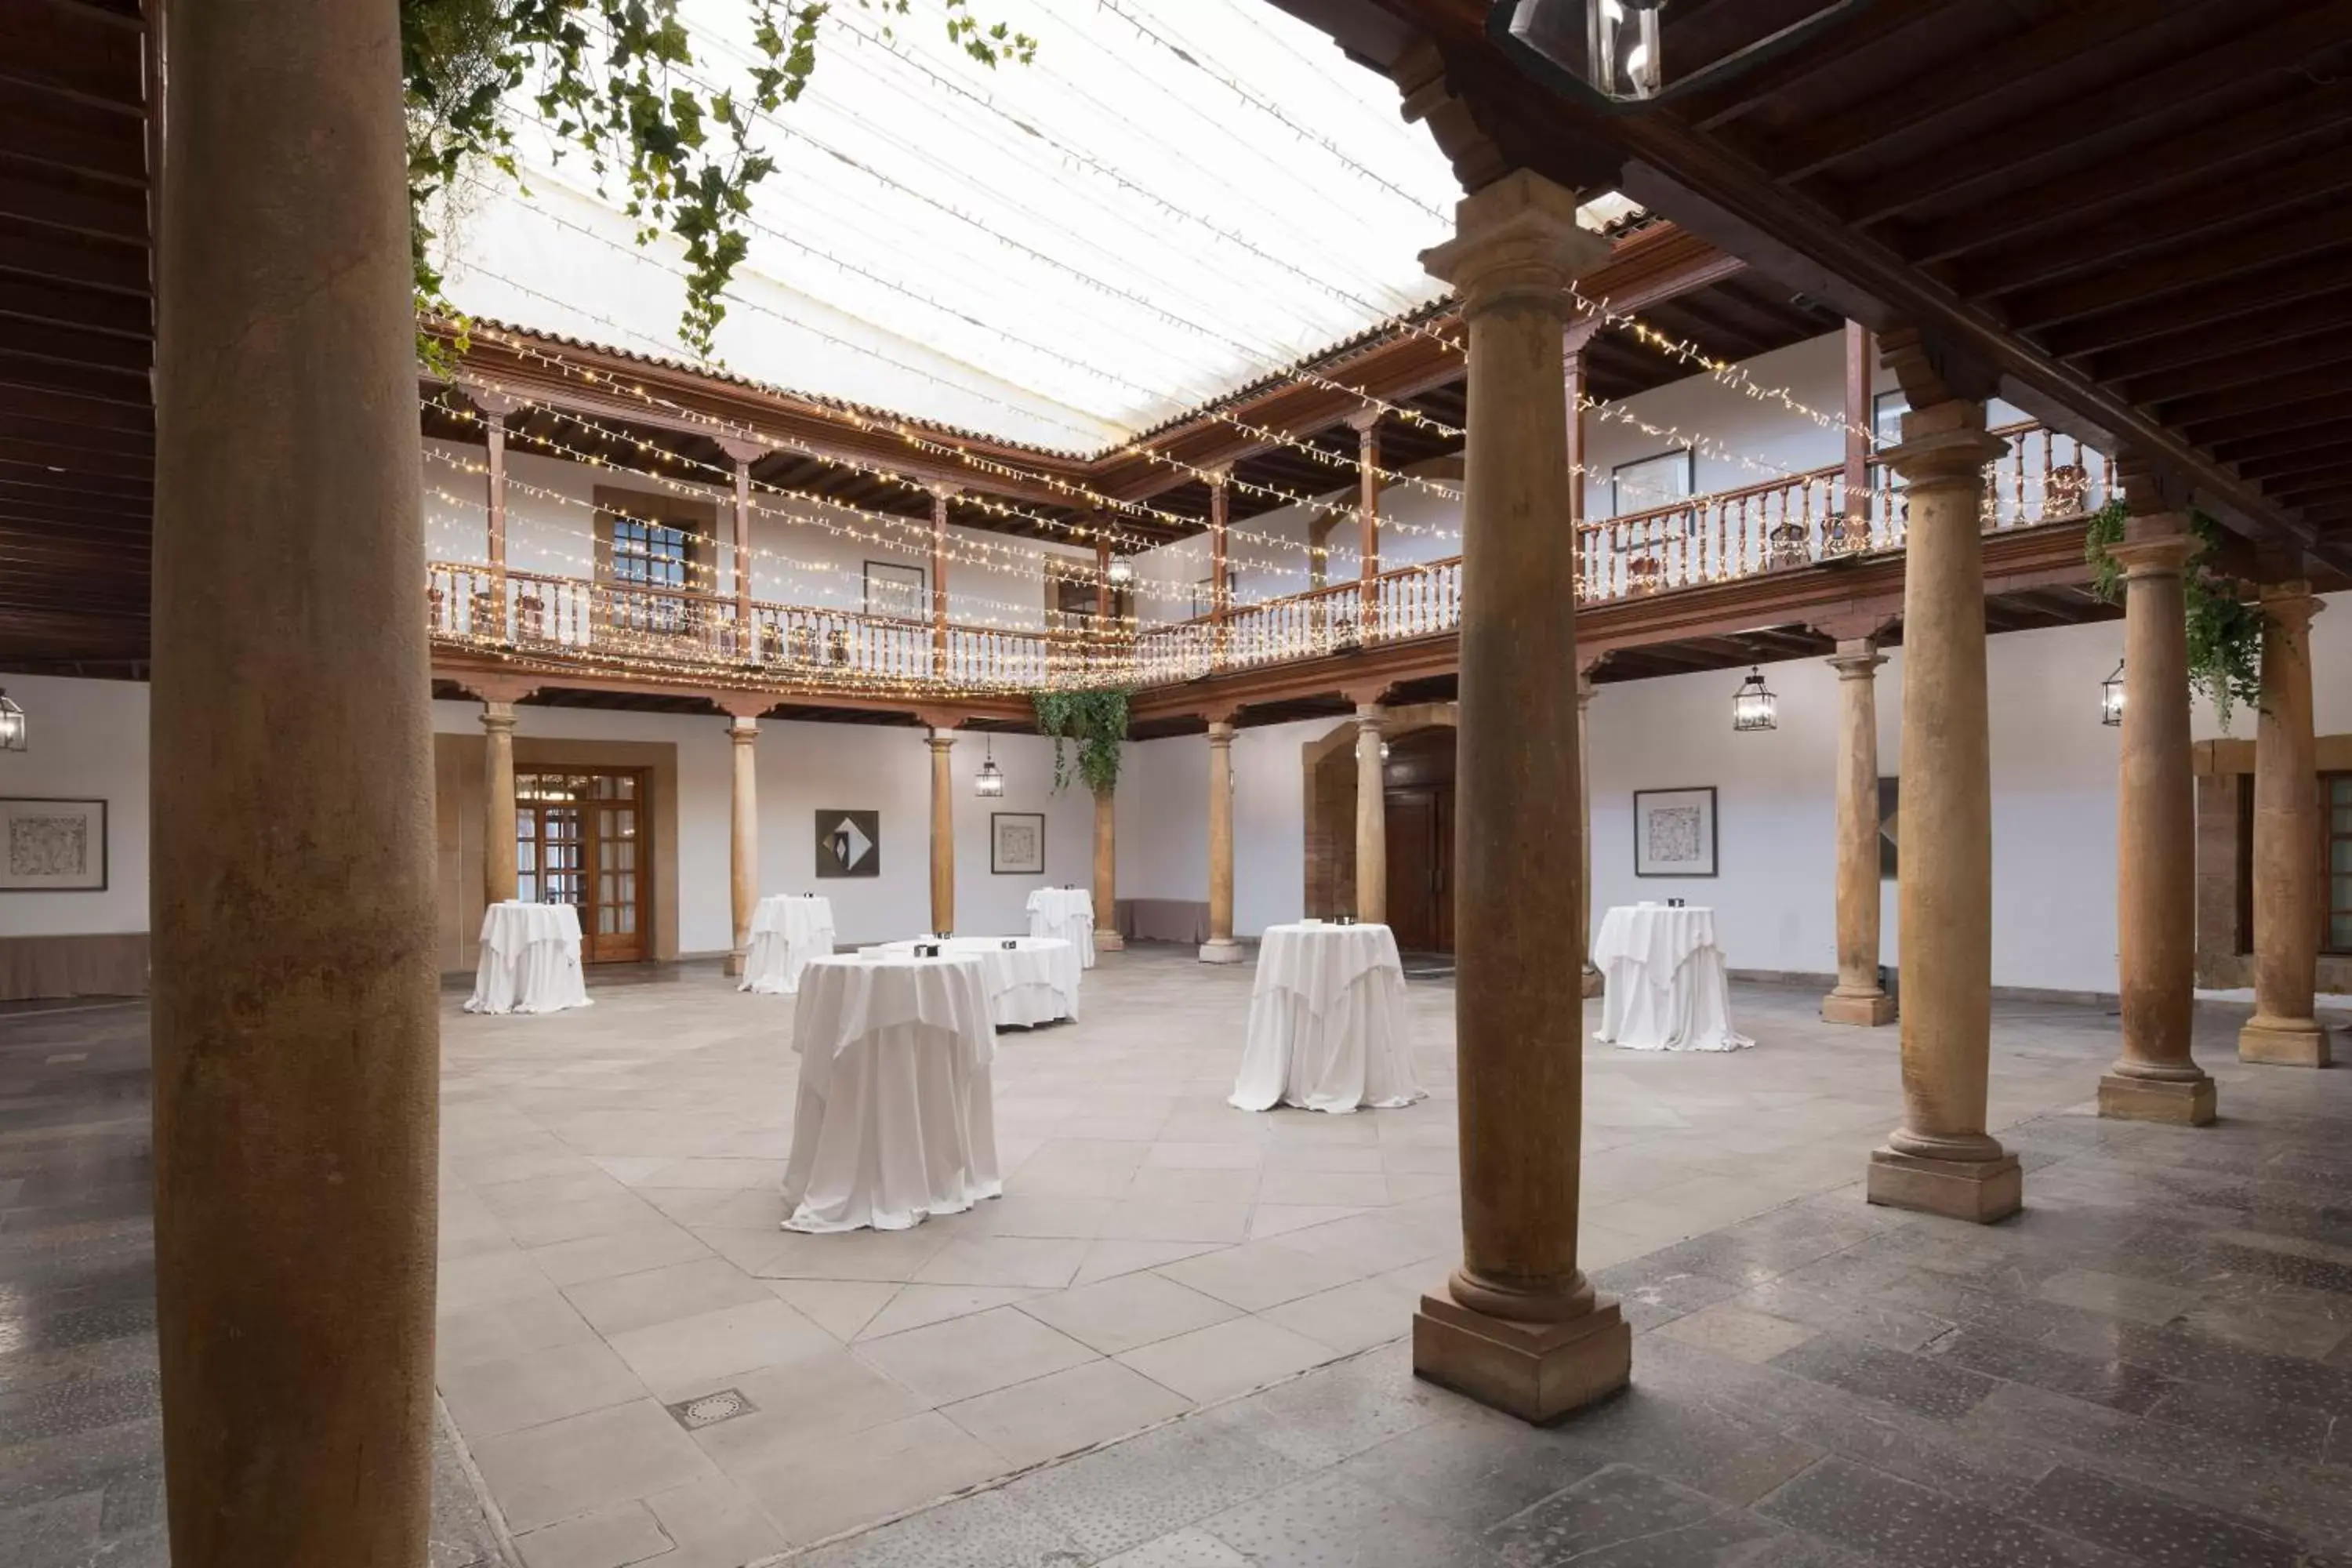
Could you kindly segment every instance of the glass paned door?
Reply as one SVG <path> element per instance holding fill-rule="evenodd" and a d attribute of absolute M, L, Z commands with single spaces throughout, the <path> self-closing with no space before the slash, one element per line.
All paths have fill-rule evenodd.
<path fill-rule="evenodd" d="M 2325 842 L 2326 858 L 2325 867 L 2327 906 L 2322 946 L 2330 952 L 2352 952 L 2352 773 L 2322 775 L 2324 807 L 2326 816 Z"/>
<path fill-rule="evenodd" d="M 636 771 L 551 769 L 517 773 L 518 896 L 525 900 L 570 903 L 579 911 L 584 963 L 632 962 L 649 957 L 647 898 L 650 881 L 643 815 L 645 789 L 642 774 Z"/>

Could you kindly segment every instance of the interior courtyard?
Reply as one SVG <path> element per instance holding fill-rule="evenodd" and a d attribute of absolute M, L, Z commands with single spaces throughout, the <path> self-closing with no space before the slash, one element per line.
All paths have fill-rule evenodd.
<path fill-rule="evenodd" d="M 26 0 L 1 25 L 0 563 L 0 1560 L 13 1568 L 1398 1567 L 2352 1564 L 2352 405 L 2347 7 L 1577 0 L 973 0 L 812 11 L 778 33 L 719 0 L 654 5 L 668 41 L 633 57 L 631 6 L 562 0 L 609 52 L 583 67 L 504 5 Z M 709 289 L 697 191 L 730 190 L 706 220 L 741 244 Z M 646 124 L 690 123 L 647 186 Z"/>

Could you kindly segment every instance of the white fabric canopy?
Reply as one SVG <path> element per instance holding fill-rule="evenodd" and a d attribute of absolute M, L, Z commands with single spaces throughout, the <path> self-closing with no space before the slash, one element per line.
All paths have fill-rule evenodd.
<path fill-rule="evenodd" d="M 1732 1029 L 1724 956 L 1715 945 L 1713 910 L 1701 907 L 1671 908 L 1649 903 L 1609 909 L 1593 942 L 1592 960 L 1605 977 L 1603 1024 L 1595 1038 L 1632 1049 L 1725 1051 L 1747 1047 L 1755 1042 Z"/>
<path fill-rule="evenodd" d="M 998 1026 L 1030 1026 L 1078 1016 L 1081 968 L 1076 948 L 1059 938 L 1019 937 L 956 937 L 940 943 L 947 952 L 975 957 L 982 963 L 993 1021 Z M 911 958 L 919 942 L 911 940 L 863 948 L 860 954 Z"/>
<path fill-rule="evenodd" d="M 1048 888 L 1033 890 L 1026 900 L 1031 936 L 1060 939 L 1071 943 L 1083 968 L 1092 968 L 1097 961 L 1093 937 L 1095 914 L 1090 890 L 1073 888 Z"/>
<path fill-rule="evenodd" d="M 541 1013 L 588 1006 L 581 957 L 581 931 L 573 906 L 507 900 L 488 907 L 480 931 L 477 984 L 464 1009 L 488 1014 Z"/>
<path fill-rule="evenodd" d="M 812 959 L 832 954 L 836 942 L 830 900 L 815 895 L 782 895 L 763 899 L 756 905 L 740 990 L 777 994 L 794 994 L 803 967 Z"/>
<path fill-rule="evenodd" d="M 1244 1110 L 1264 1110 L 1282 1103 L 1333 1113 L 1405 1105 L 1424 1097 L 1412 1065 L 1404 980 L 1392 933 L 1385 924 L 1333 925 L 1304 923 L 1269 927 L 1261 942 L 1242 1062 L 1229 1103 Z"/>
<path fill-rule="evenodd" d="M 790 1211 L 782 1227 L 805 1232 L 908 1228 L 930 1215 L 961 1212 L 1003 1191 L 994 1139 L 992 1071 L 995 1043 L 981 964 L 976 958 L 956 955 L 929 959 L 839 956 L 816 960 L 803 970 L 793 1017 L 793 1048 L 801 1057 L 793 1132 L 782 1193 Z"/>

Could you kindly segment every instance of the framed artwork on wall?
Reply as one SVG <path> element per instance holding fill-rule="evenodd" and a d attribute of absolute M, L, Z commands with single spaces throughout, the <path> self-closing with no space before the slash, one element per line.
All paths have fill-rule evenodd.
<path fill-rule="evenodd" d="M 1879 868 L 1881 880 L 1895 880 L 1898 875 L 1899 860 L 1898 855 L 1899 778 L 1883 775 L 1878 780 L 1878 832 Z"/>
<path fill-rule="evenodd" d="M 1041 813 L 991 813 L 992 873 L 998 874 L 1039 875 L 1045 871 L 1045 816 Z"/>
<path fill-rule="evenodd" d="M 1713 786 L 1638 791 L 1633 792 L 1634 868 L 1637 877 L 1712 878 L 1717 875 L 1717 789 Z"/>
<path fill-rule="evenodd" d="M 59 799 L 21 797 L 0 799 L 0 891 L 102 891 L 108 888 L 107 803 L 100 799 Z"/>
<path fill-rule="evenodd" d="M 930 614 L 925 570 L 920 567 L 869 560 L 864 563 L 864 607 L 866 614 L 911 619 L 927 619 Z"/>
<path fill-rule="evenodd" d="M 821 809 L 815 813 L 815 875 L 820 879 L 879 877 L 879 843 L 878 811 Z"/>

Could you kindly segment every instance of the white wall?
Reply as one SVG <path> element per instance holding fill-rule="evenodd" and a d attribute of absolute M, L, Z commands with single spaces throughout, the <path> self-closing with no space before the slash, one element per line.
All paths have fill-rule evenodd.
<path fill-rule="evenodd" d="M 0 892 L 0 936 L 94 934 L 144 931 L 149 928 L 149 852 L 148 687 L 143 683 L 10 675 L 0 683 L 26 712 L 29 746 L 25 752 L 0 752 L 0 796 L 102 799 L 108 802 L 107 889 L 90 892 Z"/>

